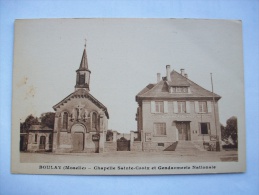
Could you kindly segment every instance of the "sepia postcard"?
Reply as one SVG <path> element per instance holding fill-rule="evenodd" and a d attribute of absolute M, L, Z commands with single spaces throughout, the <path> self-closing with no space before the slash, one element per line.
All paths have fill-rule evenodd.
<path fill-rule="evenodd" d="M 100 19 L 19 19 L 15 21 L 14 42 L 12 120 L 12 173 L 23 174 L 119 175 L 189 174 L 246 172 L 246 164 L 244 78 L 242 35 L 242 22 L 238 20 L 172 19 Z"/>

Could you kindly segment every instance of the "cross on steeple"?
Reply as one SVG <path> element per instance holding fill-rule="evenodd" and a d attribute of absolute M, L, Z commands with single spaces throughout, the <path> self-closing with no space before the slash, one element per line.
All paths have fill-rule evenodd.
<path fill-rule="evenodd" d="M 85 37 L 85 42 L 84 46 L 86 49 L 86 44 L 87 40 Z"/>

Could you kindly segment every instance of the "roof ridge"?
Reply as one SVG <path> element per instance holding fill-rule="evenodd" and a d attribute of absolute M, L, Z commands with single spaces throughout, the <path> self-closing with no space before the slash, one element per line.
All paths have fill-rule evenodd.
<path fill-rule="evenodd" d="M 183 77 L 187 79 L 188 82 L 190 82 L 195 85 L 210 93 L 212 94 L 213 92 L 206 89 L 193 81 L 186 77 L 185 77 L 179 73 L 175 71 L 176 73 Z M 216 95 L 220 97 L 222 96 L 217 95 L 219 94 L 214 93 L 214 95 Z"/>

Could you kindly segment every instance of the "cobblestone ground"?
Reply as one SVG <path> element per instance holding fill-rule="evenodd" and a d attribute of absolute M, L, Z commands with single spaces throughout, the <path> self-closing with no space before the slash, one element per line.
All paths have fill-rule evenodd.
<path fill-rule="evenodd" d="M 119 152 L 105 153 L 73 153 L 65 154 L 43 153 L 34 153 L 20 152 L 20 162 L 23 163 L 169 163 L 192 162 L 223 162 L 238 161 L 238 155 L 237 151 L 229 151 L 211 152 L 207 151 L 203 152 L 175 152 L 177 151 L 169 152 L 145 152 L 117 151 Z"/>

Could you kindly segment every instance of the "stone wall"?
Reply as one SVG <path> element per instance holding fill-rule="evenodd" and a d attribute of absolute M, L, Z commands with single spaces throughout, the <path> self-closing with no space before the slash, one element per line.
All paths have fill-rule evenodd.
<path fill-rule="evenodd" d="M 131 142 L 130 145 L 130 151 L 132 151 L 141 152 L 142 150 L 142 142 L 140 141 L 133 141 L 135 142 Z"/>
<path fill-rule="evenodd" d="M 113 142 L 107 141 L 109 142 L 104 142 L 104 152 L 113 152 L 117 151 L 117 142 Z"/>
<path fill-rule="evenodd" d="M 143 142 L 143 151 L 148 152 L 156 152 L 165 150 L 165 149 L 174 143 L 175 142 L 165 142 L 161 143 L 157 142 Z"/>

